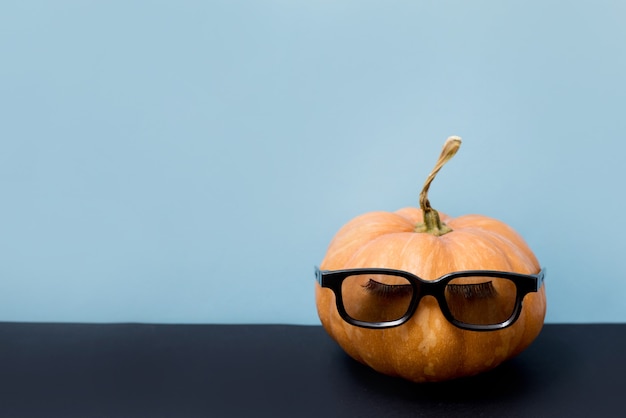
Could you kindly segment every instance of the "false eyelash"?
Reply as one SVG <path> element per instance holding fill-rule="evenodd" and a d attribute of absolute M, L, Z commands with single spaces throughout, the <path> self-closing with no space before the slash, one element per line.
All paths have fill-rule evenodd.
<path fill-rule="evenodd" d="M 473 284 L 447 284 L 447 291 L 450 295 L 455 296 L 461 296 L 467 299 L 482 298 L 486 298 L 491 297 L 496 295 L 496 290 L 493 285 L 494 284 L 490 281 L 486 282 Z"/>
<path fill-rule="evenodd" d="M 391 285 L 378 282 L 370 278 L 366 284 L 362 285 L 363 288 L 370 292 L 383 297 L 398 297 L 410 295 L 412 294 L 412 286 L 409 284 L 395 285 Z"/>

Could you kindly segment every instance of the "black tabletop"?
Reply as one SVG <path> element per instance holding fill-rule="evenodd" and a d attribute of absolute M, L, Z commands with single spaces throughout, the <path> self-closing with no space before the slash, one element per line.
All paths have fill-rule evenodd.
<path fill-rule="evenodd" d="M 379 374 L 352 360 L 317 326 L 259 325 L 57 324 L 0 323 L 0 417 L 309 417 L 428 417 L 432 416 L 533 417 L 626 417 L 626 357 L 626 324 L 546 325 L 537 340 L 522 354 L 491 371 L 475 377 L 434 384 L 416 384 Z"/>

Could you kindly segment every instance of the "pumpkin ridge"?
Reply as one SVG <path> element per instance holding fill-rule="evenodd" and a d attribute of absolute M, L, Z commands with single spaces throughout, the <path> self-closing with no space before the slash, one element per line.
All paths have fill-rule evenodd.
<path fill-rule="evenodd" d="M 389 234 L 390 230 L 394 232 L 408 232 L 412 230 L 413 226 L 410 221 L 403 217 L 389 212 L 384 212 L 380 211 L 358 216 L 343 226 L 334 236 L 329 245 L 325 256 L 320 266 L 323 269 L 336 269 L 343 268 L 348 261 L 361 246 L 381 236 Z"/>
<path fill-rule="evenodd" d="M 521 250 L 535 267 L 535 271 L 531 273 L 536 273 L 539 268 L 539 262 L 524 239 L 510 226 L 499 220 L 494 218 L 481 215 L 464 215 L 449 221 L 454 228 L 463 229 L 477 229 L 481 231 L 488 231 L 493 234 L 495 233 L 507 240 L 514 246 Z"/>
<path fill-rule="evenodd" d="M 521 248 L 514 242 L 505 236 L 496 231 L 479 228 L 466 228 L 462 232 L 470 233 L 478 239 L 484 240 L 488 242 L 486 246 L 492 249 L 497 249 L 501 256 L 507 261 L 509 271 L 514 271 L 525 274 L 536 274 L 540 268 L 534 258 L 528 256 L 528 248 Z M 523 264 L 523 268 L 520 270 L 520 264 Z M 506 250 L 501 247 L 505 246 Z"/>
<path fill-rule="evenodd" d="M 356 249 L 343 268 L 374 267 L 390 268 L 411 271 L 413 270 L 404 263 L 409 260 L 414 261 L 416 252 L 410 258 L 404 255 L 412 245 L 417 245 L 416 240 L 419 241 L 432 236 L 421 236 L 412 232 L 394 232 L 381 235 L 375 238 Z M 378 250 L 382 245 L 385 249 L 385 251 Z"/>

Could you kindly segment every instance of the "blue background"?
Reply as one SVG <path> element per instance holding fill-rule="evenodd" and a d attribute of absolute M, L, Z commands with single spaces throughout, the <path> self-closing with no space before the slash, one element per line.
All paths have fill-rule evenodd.
<path fill-rule="evenodd" d="M 239 323 L 318 323 L 313 294 L 313 266 L 319 263 L 334 233 L 350 219 L 362 213 L 417 205 L 419 191 L 449 134 L 464 137 L 462 149 L 433 182 L 430 197 L 434 207 L 453 216 L 476 212 L 503 220 L 523 235 L 547 270 L 548 322 L 626 322 L 624 245 L 626 94 L 626 2 L 617 1 L 383 1 L 27 1 L 1 2 L 0 13 L 0 321 L 27 321 Z"/>

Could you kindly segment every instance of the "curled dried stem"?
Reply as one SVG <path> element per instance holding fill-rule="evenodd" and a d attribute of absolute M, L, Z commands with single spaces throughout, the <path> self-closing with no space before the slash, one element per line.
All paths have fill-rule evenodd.
<path fill-rule="evenodd" d="M 451 136 L 446 140 L 438 160 L 435 166 L 427 178 L 425 182 L 419 197 L 420 208 L 423 210 L 424 222 L 416 225 L 416 232 L 422 232 L 440 236 L 452 231 L 452 229 L 442 222 L 437 211 L 433 209 L 428 198 L 428 192 L 431 184 L 434 179 L 443 166 L 454 156 L 460 147 L 461 143 L 461 138 L 457 136 Z"/>

